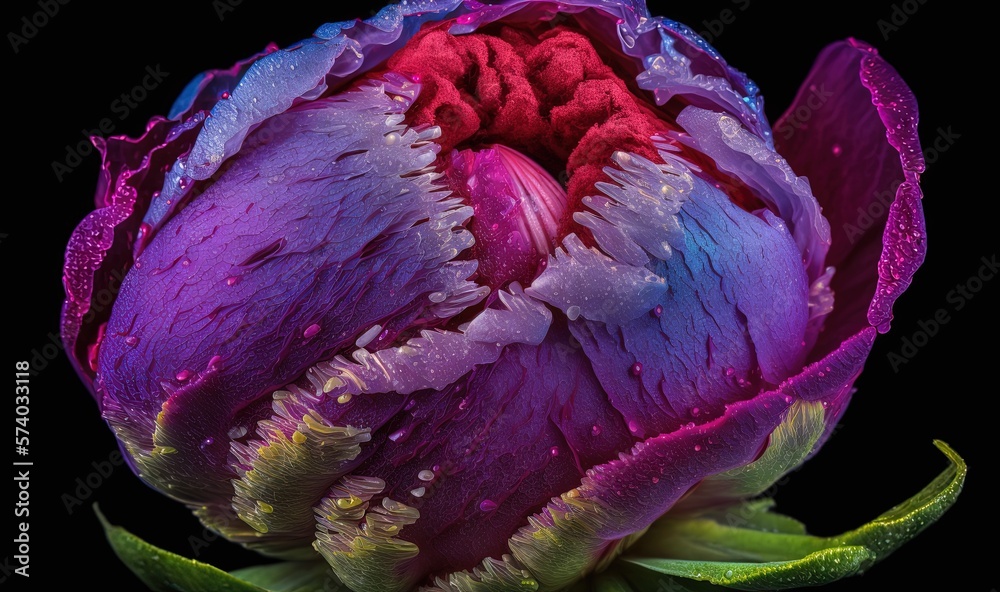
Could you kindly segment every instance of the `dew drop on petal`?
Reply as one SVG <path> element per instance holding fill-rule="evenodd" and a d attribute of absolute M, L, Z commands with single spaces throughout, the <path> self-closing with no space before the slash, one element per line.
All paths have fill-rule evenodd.
<path fill-rule="evenodd" d="M 491 512 L 497 509 L 497 504 L 493 501 L 489 499 L 485 499 L 479 503 L 479 509 L 483 512 Z"/>
<path fill-rule="evenodd" d="M 658 304 L 658 306 L 657 304 L 653 310 L 653 312 L 654 316 L 658 318 L 662 315 L 663 311 L 663 306 Z"/>
<path fill-rule="evenodd" d="M 191 376 L 191 372 L 187 370 L 181 370 L 175 375 L 175 379 L 182 382 L 188 380 Z"/>
<path fill-rule="evenodd" d="M 559 456 L 560 452 L 560 451 L 558 446 L 552 446 L 549 451 L 551 456 L 555 457 Z"/>
<path fill-rule="evenodd" d="M 316 335 L 321 330 L 321 326 L 315 323 L 308 326 L 303 332 L 303 337 L 307 339 L 312 337 Z"/>
<path fill-rule="evenodd" d="M 421 481 L 426 481 L 428 482 L 433 480 L 435 476 L 434 472 L 425 469 L 420 471 L 417 476 Z"/>
<path fill-rule="evenodd" d="M 694 448 L 695 451 L 701 451 L 701 448 L 703 448 L 699 445 L 695 445 Z"/>
<path fill-rule="evenodd" d="M 628 423 L 628 428 L 631 432 L 635 433 L 639 431 L 640 427 L 638 423 L 634 420 L 630 420 Z"/>
<path fill-rule="evenodd" d="M 602 430 L 599 425 L 593 425 L 591 430 L 593 436 L 598 436 L 601 434 Z"/>
<path fill-rule="evenodd" d="M 640 362 L 636 362 L 630 367 L 630 371 L 632 375 L 637 377 L 641 375 L 643 370 L 643 366 Z"/>
<path fill-rule="evenodd" d="M 138 342 L 138 338 L 134 336 L 128 336 L 125 340 L 126 345 L 131 346 L 135 346 Z"/>
<path fill-rule="evenodd" d="M 834 156 L 839 156 L 843 151 L 840 145 L 838 144 L 833 144 L 831 151 Z"/>

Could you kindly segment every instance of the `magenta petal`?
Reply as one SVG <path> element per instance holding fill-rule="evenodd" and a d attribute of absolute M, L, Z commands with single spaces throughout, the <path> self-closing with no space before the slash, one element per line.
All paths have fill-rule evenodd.
<path fill-rule="evenodd" d="M 775 140 L 780 153 L 785 155 L 797 174 L 807 176 L 831 226 L 832 244 L 826 264 L 836 267 L 832 286 L 837 302 L 812 358 L 826 353 L 847 337 L 870 325 L 887 332 L 894 300 L 904 291 L 925 255 L 925 228 L 920 200 L 919 175 L 925 168 L 917 135 L 917 102 L 897 72 L 868 45 L 852 40 L 832 44 L 820 56 L 792 105 L 775 126 Z"/>
<path fill-rule="evenodd" d="M 605 524 L 600 534 L 606 541 L 614 541 L 646 528 L 703 478 L 746 464 L 754 459 L 772 431 L 776 428 L 793 399 L 777 390 L 760 394 L 752 399 L 730 405 L 722 416 L 705 424 L 682 428 L 673 432 L 656 436 L 636 445 L 629 454 L 590 470 L 578 490 L 580 496 L 598 501 L 606 509 Z"/>
<path fill-rule="evenodd" d="M 196 116 L 181 124 L 161 118 L 153 118 L 143 135 L 135 140 L 120 135 L 94 141 L 104 157 L 95 200 L 98 208 L 80 223 L 71 237 L 67 247 L 63 280 L 66 296 L 62 312 L 61 333 L 70 361 L 87 386 L 91 388 L 102 327 L 108 318 L 122 279 L 131 267 L 133 247 L 140 238 L 142 216 L 163 176 L 162 170 L 192 145 L 201 125 L 202 117 Z"/>

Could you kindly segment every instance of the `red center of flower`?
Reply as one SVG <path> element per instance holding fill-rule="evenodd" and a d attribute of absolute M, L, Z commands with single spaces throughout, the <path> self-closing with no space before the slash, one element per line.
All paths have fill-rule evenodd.
<path fill-rule="evenodd" d="M 531 282 L 553 247 L 571 230 L 587 239 L 590 235 L 581 226 L 573 227 L 572 216 L 584 196 L 596 194 L 595 182 L 609 180 L 603 171 L 617 149 L 661 162 L 650 138 L 673 128 L 648 104 L 636 96 L 601 56 L 587 37 L 569 27 L 531 27 L 491 26 L 471 35 L 448 35 L 449 21 L 425 27 L 388 61 L 386 69 L 415 77 L 423 85 L 419 98 L 406 115 L 409 125 L 435 125 L 441 127 L 439 169 L 449 173 L 450 188 L 473 206 L 477 216 L 469 227 L 476 236 L 481 280 L 495 288 L 511 280 Z M 515 178 L 513 195 L 503 199 L 522 210 L 515 223 L 530 232 L 523 242 L 533 246 L 531 253 L 513 247 L 510 233 L 497 226 L 507 206 L 485 204 L 468 181 L 477 179 L 470 167 L 476 155 L 452 156 L 452 150 L 481 149 L 500 144 L 508 172 Z M 566 197 L 556 194 L 561 187 Z"/>

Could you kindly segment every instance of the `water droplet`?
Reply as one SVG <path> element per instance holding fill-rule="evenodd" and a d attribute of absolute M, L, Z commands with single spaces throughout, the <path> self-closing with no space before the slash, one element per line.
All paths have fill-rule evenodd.
<path fill-rule="evenodd" d="M 388 439 L 393 442 L 396 442 L 403 438 L 407 433 L 407 429 L 399 429 L 389 435 Z"/>
<path fill-rule="evenodd" d="M 206 437 L 199 445 L 200 449 L 204 451 L 214 443 L 214 438 L 212 437 Z"/>
<path fill-rule="evenodd" d="M 554 446 L 550 448 L 550 455 L 554 457 L 555 457 L 559 456 L 560 452 L 558 446 Z"/>
<path fill-rule="evenodd" d="M 727 578 L 731 578 L 733 575 L 733 570 L 727 570 L 725 573 L 725 577 Z"/>
<path fill-rule="evenodd" d="M 221 95 L 221 99 L 226 100 L 230 98 L 230 94 L 228 91 L 224 91 Z"/>
<path fill-rule="evenodd" d="M 226 434 L 232 439 L 238 439 L 244 436 L 247 432 L 247 428 L 244 426 L 236 426 L 229 430 Z"/>
<path fill-rule="evenodd" d="M 387 146 L 391 146 L 398 142 L 400 138 L 399 134 L 395 132 L 392 132 L 384 136 L 384 141 Z"/>
<path fill-rule="evenodd" d="M 700 412 L 700 409 L 697 407 L 695 407 L 691 409 L 691 412 L 692 416 L 698 416 Z"/>
<path fill-rule="evenodd" d="M 581 312 L 581 308 L 576 305 L 570 305 L 566 310 L 566 314 L 567 318 L 571 321 L 575 321 L 580 316 Z"/>
<path fill-rule="evenodd" d="M 426 481 L 428 482 L 434 480 L 435 474 L 431 471 L 426 469 L 419 471 L 417 477 L 422 481 Z"/>
<path fill-rule="evenodd" d="M 653 477 L 651 480 L 653 484 L 657 484 L 659 482 L 659 478 L 657 477 Z"/>
<path fill-rule="evenodd" d="M 593 436 L 598 436 L 601 434 L 602 430 L 599 425 L 593 425 L 591 431 Z"/>
<path fill-rule="evenodd" d="M 699 445 L 695 445 L 694 448 L 695 451 L 701 451 L 701 448 L 703 448 Z"/>
<path fill-rule="evenodd" d="M 182 382 L 188 380 L 191 376 L 191 372 L 187 370 L 181 370 L 175 375 L 175 379 Z"/>
<path fill-rule="evenodd" d="M 735 368 L 731 367 L 727 367 L 725 370 L 725 375 L 728 376 L 733 376 L 735 373 Z"/>
<path fill-rule="evenodd" d="M 639 431 L 640 427 L 638 423 L 634 420 L 630 420 L 628 423 L 628 428 L 631 432 L 635 433 Z"/>
<path fill-rule="evenodd" d="M 178 187 L 182 190 L 186 189 L 189 185 L 190 183 L 190 179 L 186 177 L 181 177 L 178 181 Z"/>
<path fill-rule="evenodd" d="M 433 292 L 427 296 L 429 300 L 434 303 L 438 303 L 442 302 L 446 299 L 446 295 L 442 292 Z"/>
<path fill-rule="evenodd" d="M 832 152 L 834 156 L 839 156 L 843 151 L 840 145 L 835 143 L 832 147 Z"/>
<path fill-rule="evenodd" d="M 303 332 L 303 337 L 308 339 L 314 336 L 321 331 L 321 327 L 319 324 L 314 323 L 308 326 Z"/>
<path fill-rule="evenodd" d="M 411 495 L 412 495 L 419 498 L 423 496 L 426 492 L 426 488 L 424 487 L 419 487 L 410 491 Z"/>
<path fill-rule="evenodd" d="M 632 375 L 637 377 L 641 375 L 643 370 L 643 366 L 640 362 L 636 362 L 630 367 L 630 371 Z"/>
<path fill-rule="evenodd" d="M 239 278 L 235 276 L 231 276 L 226 279 L 226 283 L 228 286 L 232 286 L 238 283 L 239 279 Z"/>
<path fill-rule="evenodd" d="M 345 404 L 349 402 L 352 398 L 352 394 L 350 393 L 345 393 L 337 397 L 337 402 L 341 404 Z"/>
<path fill-rule="evenodd" d="M 493 501 L 489 499 L 483 499 L 479 505 L 480 511 L 485 512 L 491 512 L 497 509 L 497 504 Z"/>
<path fill-rule="evenodd" d="M 131 346 L 135 346 L 138 342 L 138 338 L 130 335 L 131 336 L 126 337 L 125 341 L 126 345 Z"/>
<path fill-rule="evenodd" d="M 208 366 L 207 366 L 209 370 L 217 370 L 223 359 L 220 355 L 216 355 L 209 359 Z"/>
<path fill-rule="evenodd" d="M 657 304 L 653 310 L 653 313 L 655 317 L 659 317 L 663 314 L 663 309 L 662 305 Z"/>

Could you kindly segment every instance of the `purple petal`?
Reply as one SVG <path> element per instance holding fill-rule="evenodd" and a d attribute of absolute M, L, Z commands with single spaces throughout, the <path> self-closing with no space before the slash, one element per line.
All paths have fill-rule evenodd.
<path fill-rule="evenodd" d="M 540 346 L 513 345 L 506 348 L 497 363 L 481 368 L 441 391 L 419 393 L 408 408 L 379 432 L 385 439 L 368 462 L 354 470 L 354 474 L 380 478 L 388 485 L 382 495 L 418 509 L 421 517 L 399 535 L 421 548 L 412 575 L 471 568 L 484 557 L 507 554 L 507 538 L 557 492 L 577 486 L 588 467 L 614 458 L 632 442 L 622 418 L 610 407 L 587 362 L 564 328 L 554 328 Z"/>

